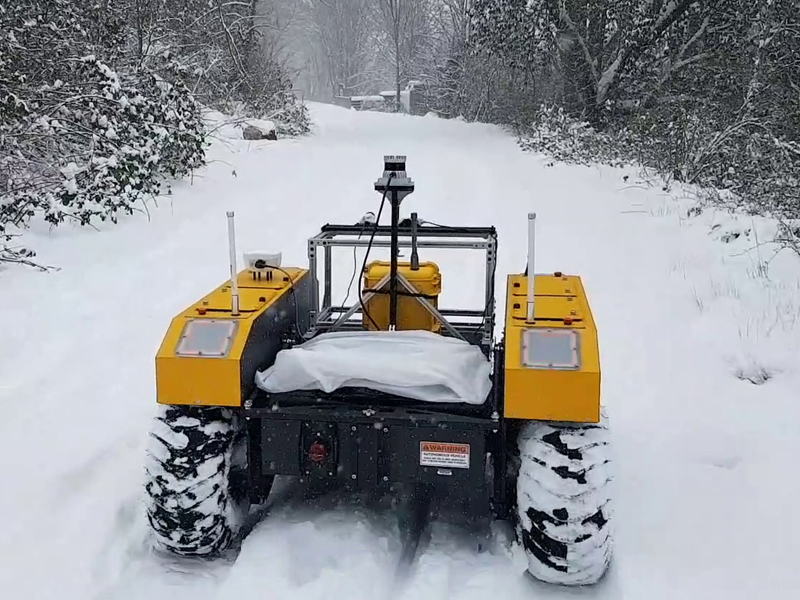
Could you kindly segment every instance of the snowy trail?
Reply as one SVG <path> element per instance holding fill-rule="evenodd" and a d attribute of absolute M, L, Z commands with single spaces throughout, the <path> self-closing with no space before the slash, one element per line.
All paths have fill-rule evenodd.
<path fill-rule="evenodd" d="M 753 233 L 725 244 L 720 237 L 754 227 L 763 240 L 770 222 L 709 214 L 686 220 L 687 203 L 654 189 L 635 187 L 633 171 L 565 166 L 546 167 L 547 160 L 518 151 L 513 139 L 492 126 L 314 107 L 315 135 L 304 140 L 253 143 L 226 138 L 212 148 L 213 163 L 144 216 L 102 229 L 30 235 L 41 261 L 62 267 L 49 275 L 21 269 L 0 270 L 0 399 L 4 412 L 0 425 L 0 589 L 5 597 L 32 599 L 224 599 L 251 596 L 289 600 L 324 594 L 334 599 L 482 599 L 501 593 L 504 600 L 570 597 L 656 599 L 796 598 L 800 591 L 800 525 L 796 471 L 800 340 L 800 266 L 793 256 L 780 253 L 763 272 Z M 170 318 L 183 307 L 218 284 L 227 274 L 225 210 L 236 210 L 239 249 L 280 249 L 285 264 L 306 264 L 306 239 L 326 222 L 354 222 L 368 210 L 376 211 L 380 198 L 372 188 L 385 154 L 404 153 L 417 188 L 402 209 L 435 223 L 477 225 L 496 224 L 499 233 L 498 306 L 503 307 L 504 274 L 525 267 L 525 213 L 538 212 L 537 270 L 581 273 L 600 329 L 604 397 L 612 420 L 617 458 L 616 559 L 608 580 L 593 590 L 557 590 L 523 577 L 523 562 L 501 543 L 479 554 L 463 528 L 437 521 L 405 588 L 392 591 L 391 578 L 400 547 L 391 515 L 321 502 L 308 507 L 280 500 L 244 542 L 236 560 L 201 563 L 156 558 L 147 547 L 140 505 L 144 449 L 154 407 L 154 356 Z M 442 258 L 444 299 L 479 302 L 480 286 L 465 282 L 469 266 Z M 344 297 L 353 257 L 344 253 L 337 265 L 345 282 L 333 292 Z M 745 380 L 762 370 L 772 376 L 763 386 Z"/>

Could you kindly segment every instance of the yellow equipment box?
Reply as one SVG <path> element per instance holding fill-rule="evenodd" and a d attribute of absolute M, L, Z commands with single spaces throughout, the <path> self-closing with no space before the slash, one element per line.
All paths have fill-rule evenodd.
<path fill-rule="evenodd" d="M 387 276 L 387 281 L 381 291 L 365 302 L 367 314 L 363 315 L 363 325 L 365 329 L 376 330 L 373 320 L 380 330 L 388 330 L 390 301 L 388 277 L 390 273 L 390 262 L 374 261 L 368 265 L 364 278 L 365 294 L 377 288 L 383 278 Z M 416 297 L 410 296 L 402 284 L 398 281 L 397 330 L 424 330 L 440 333 L 442 325 L 419 301 Z M 420 262 L 418 270 L 411 270 L 410 262 L 399 262 L 398 267 L 398 274 L 402 275 L 414 288 L 416 292 L 438 309 L 438 297 L 441 291 L 441 276 L 438 265 L 432 262 Z"/>
<path fill-rule="evenodd" d="M 601 379 L 597 331 L 580 276 L 551 275 L 536 275 L 535 286 L 534 322 L 527 322 L 527 275 L 509 275 L 506 312 L 505 397 L 505 417 L 519 419 L 595 423 L 600 420 L 600 393 Z"/>

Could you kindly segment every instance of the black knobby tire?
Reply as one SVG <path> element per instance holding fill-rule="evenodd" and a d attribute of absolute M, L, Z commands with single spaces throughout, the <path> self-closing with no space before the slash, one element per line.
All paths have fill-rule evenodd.
<path fill-rule="evenodd" d="M 246 506 L 246 494 L 240 489 L 242 466 L 238 464 L 243 436 L 237 416 L 227 409 L 171 406 L 160 407 L 151 434 L 146 488 L 147 514 L 155 540 L 160 547 L 176 554 L 188 556 L 208 556 L 217 554 L 227 549 L 238 533 Z"/>
<path fill-rule="evenodd" d="M 598 582 L 608 569 L 612 554 L 611 521 L 612 517 L 609 431 L 604 414 L 599 424 L 559 426 L 541 422 L 526 423 L 521 429 L 517 442 L 519 454 L 519 470 L 517 478 L 517 513 L 519 534 L 528 559 L 529 571 L 536 578 L 549 583 L 568 585 L 589 585 Z"/>

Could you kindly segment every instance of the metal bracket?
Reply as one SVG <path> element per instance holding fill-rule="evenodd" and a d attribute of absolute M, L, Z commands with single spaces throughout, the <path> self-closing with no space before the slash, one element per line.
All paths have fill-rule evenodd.
<path fill-rule="evenodd" d="M 412 297 L 419 302 L 431 315 L 441 323 L 450 334 L 465 342 L 466 340 L 432 304 L 427 299 L 420 296 Z M 360 303 L 356 303 L 340 316 L 328 330 L 332 332 L 336 330 L 353 315 L 360 309 Z M 389 274 L 386 274 L 373 289 L 362 297 L 365 304 L 368 301 L 387 285 L 390 278 Z M 419 292 L 402 274 L 398 273 L 397 280 L 410 294 L 418 294 Z"/>
<path fill-rule="evenodd" d="M 464 341 L 467 341 L 428 300 L 420 296 L 414 296 L 414 298 L 435 318 L 454 336 Z M 397 279 L 408 292 L 414 294 L 418 294 L 419 292 L 402 274 L 398 273 L 397 275 Z"/>
<path fill-rule="evenodd" d="M 360 309 L 360 301 L 359 303 L 355 303 L 345 312 L 340 316 L 328 330 L 331 332 L 336 330 Z M 379 290 L 388 283 L 390 277 L 388 273 L 378 283 L 375 289 Z M 377 292 L 369 292 L 360 298 L 365 303 L 375 296 Z"/>
<path fill-rule="evenodd" d="M 430 313 L 453 335 L 462 339 L 476 326 L 482 330 L 481 340 L 484 347 L 490 345 L 495 327 L 494 303 L 495 273 L 497 257 L 497 244 L 495 228 L 434 226 L 430 227 L 417 226 L 416 248 L 484 250 L 486 255 L 485 272 L 485 304 L 477 311 L 465 311 L 456 309 L 438 308 L 418 297 L 425 309 Z M 368 247 L 391 248 L 391 227 L 374 226 L 374 239 L 362 239 L 365 227 L 363 223 L 355 225 L 324 225 L 319 233 L 308 240 L 308 261 L 312 280 L 311 295 L 310 325 L 303 338 L 310 339 L 320 331 L 342 330 L 353 325 L 352 316 L 361 309 L 358 301 L 352 306 L 333 307 L 328 287 L 334 269 L 327 264 L 330 259 L 330 250 L 334 247 L 364 248 Z M 410 227 L 401 227 L 397 247 L 414 249 L 414 233 Z M 459 317 L 483 317 L 479 324 L 457 322 Z M 324 261 L 325 286 L 318 278 L 318 267 Z M 389 280 L 383 278 L 378 284 L 378 289 L 384 287 Z M 445 313 L 450 318 L 456 318 L 456 323 L 446 321 Z M 372 296 L 365 294 L 361 300 L 369 300 Z M 319 248 L 328 256 L 319 256 Z"/>

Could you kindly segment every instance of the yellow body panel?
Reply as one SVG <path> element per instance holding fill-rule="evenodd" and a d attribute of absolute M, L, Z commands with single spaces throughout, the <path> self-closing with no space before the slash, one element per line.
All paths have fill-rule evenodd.
<path fill-rule="evenodd" d="M 527 303 L 527 276 L 511 274 L 508 278 L 508 288 L 505 327 L 505 396 L 504 413 L 507 418 L 577 422 L 598 422 L 600 417 L 600 362 L 596 328 L 581 279 L 576 276 L 536 275 L 535 286 L 534 322 L 526 323 Z M 523 337 L 529 328 L 548 335 L 548 330 L 554 330 L 555 334 L 575 331 L 578 335 L 577 355 L 580 359 L 578 368 L 552 368 L 545 365 L 534 367 L 523 365 Z"/>
<path fill-rule="evenodd" d="M 537 318 L 543 318 L 548 315 L 557 315 L 558 320 L 563 326 L 563 318 L 568 317 L 576 322 L 584 320 L 584 312 L 576 297 L 554 296 L 542 296 L 536 295 L 535 300 L 535 312 Z M 510 309 L 514 322 L 524 321 L 527 315 L 527 302 L 525 297 L 521 299 L 515 299 L 514 303 Z"/>
<path fill-rule="evenodd" d="M 536 275 L 535 288 L 536 295 L 545 297 L 552 296 L 575 296 L 575 290 L 581 286 L 580 278 L 576 276 L 565 275 L 557 276 L 552 276 Z M 511 275 L 509 278 L 509 288 L 514 296 L 527 296 L 527 277 L 523 275 Z"/>
<path fill-rule="evenodd" d="M 408 262 L 398 263 L 398 273 L 405 277 L 417 292 L 433 298 L 426 298 L 434 307 L 438 308 L 438 296 L 441 292 L 442 281 L 438 265 L 432 262 L 420 262 L 418 271 L 412 271 Z M 397 330 L 425 330 L 439 333 L 442 325 L 413 297 L 399 295 L 397 307 Z M 363 325 L 365 329 L 375 330 L 372 320 L 378 325 L 380 330 L 388 330 L 390 298 L 388 294 L 377 294 L 365 303 L 371 320 L 365 313 L 363 317 Z M 364 280 L 365 288 L 372 289 L 379 284 L 380 280 L 390 273 L 390 262 L 374 261 L 368 265 Z M 398 290 L 405 291 L 403 287 L 398 284 Z M 387 283 L 385 290 L 389 289 Z"/>
<path fill-rule="evenodd" d="M 159 404 L 182 405 L 188 404 L 195 405 L 237 406 L 241 404 L 241 387 L 239 363 L 235 358 L 201 358 L 179 357 L 171 355 L 159 355 L 156 368 L 157 392 L 157 400 Z M 231 354 L 236 354 L 235 349 Z"/>
<path fill-rule="evenodd" d="M 242 271 L 237 277 L 240 299 L 240 313 L 237 317 L 231 314 L 231 293 L 230 282 L 225 283 L 175 317 L 170 324 L 156 357 L 157 402 L 162 404 L 236 406 L 241 405 L 241 368 L 242 356 L 254 324 L 258 317 L 291 291 L 291 286 L 296 284 L 309 271 L 302 269 L 286 268 L 284 273 L 275 270 L 273 279 L 256 279 L 250 272 Z M 237 322 L 237 326 L 227 354 L 223 357 L 183 356 L 176 355 L 176 350 L 187 324 L 196 319 L 213 319 Z"/>

